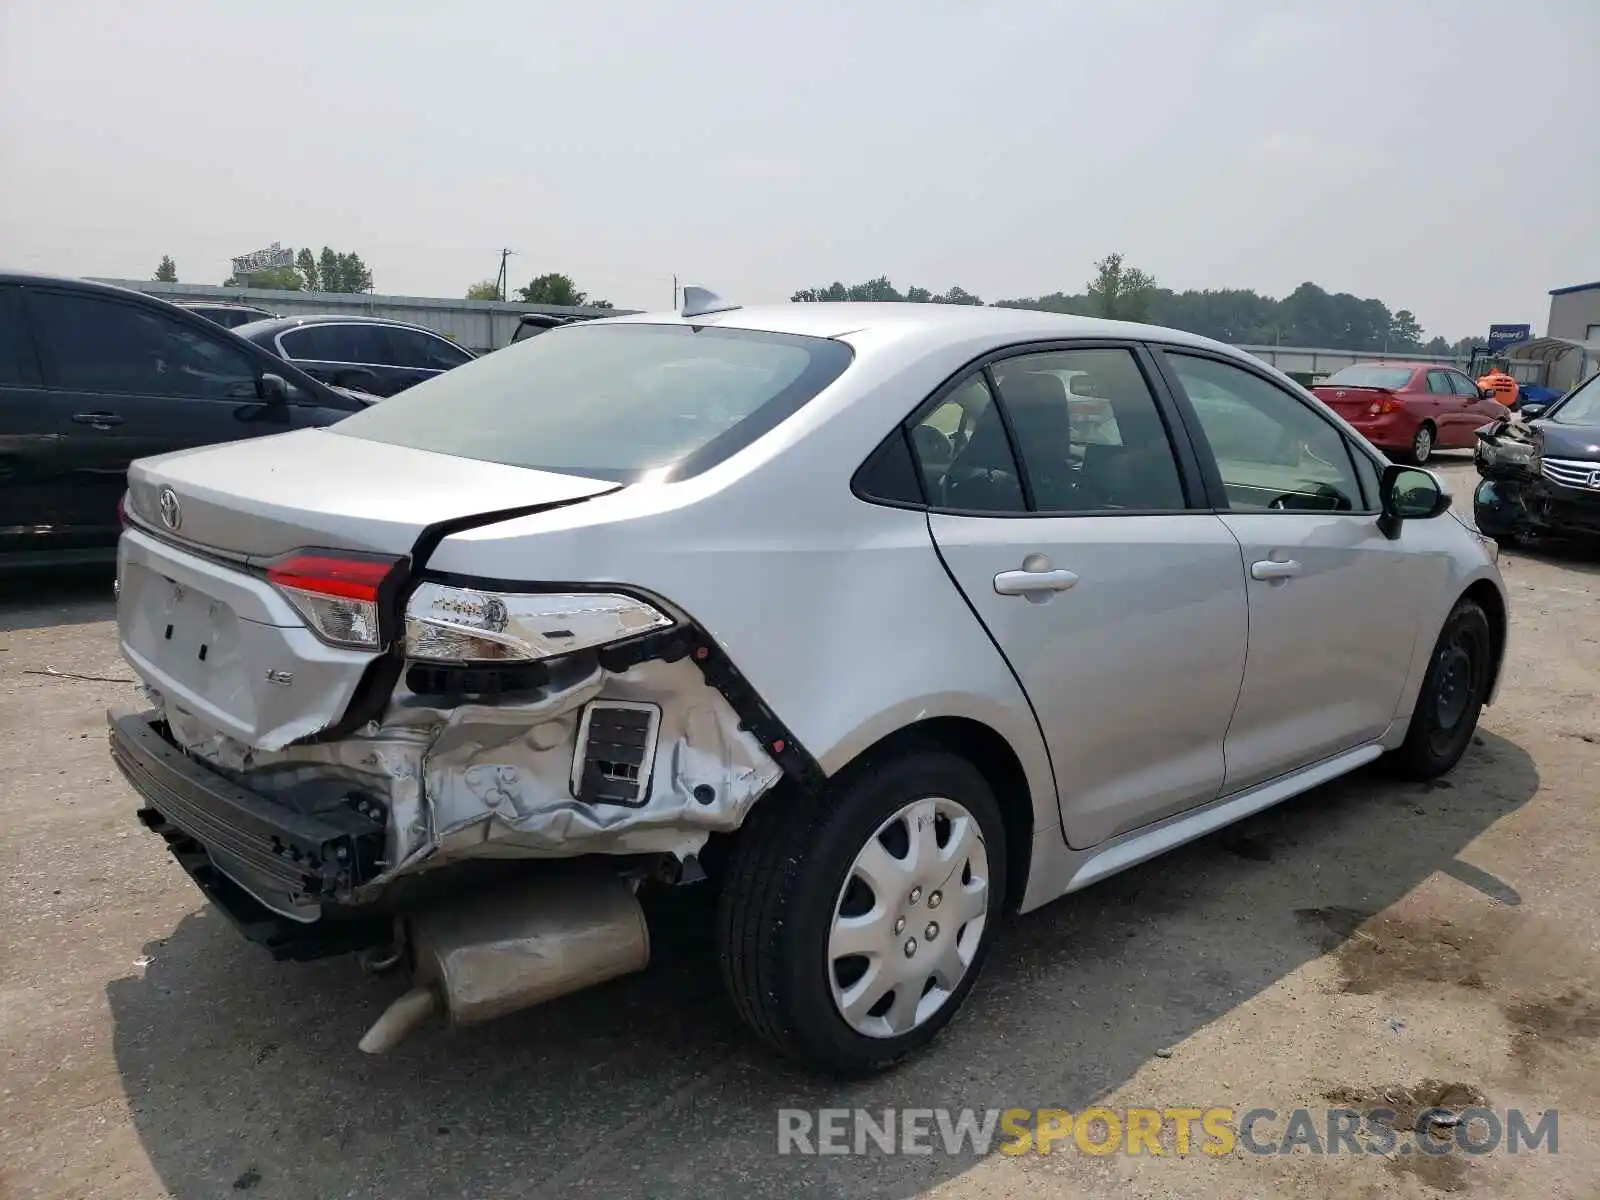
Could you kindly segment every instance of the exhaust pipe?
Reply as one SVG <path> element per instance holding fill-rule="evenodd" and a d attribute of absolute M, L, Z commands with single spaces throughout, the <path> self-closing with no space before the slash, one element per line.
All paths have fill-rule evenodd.
<path fill-rule="evenodd" d="M 559 876 L 480 893 L 424 911 L 407 922 L 408 938 L 413 957 L 413 988 L 393 1002 L 361 1039 L 359 1049 L 370 1054 L 384 1053 L 435 1015 L 444 1014 L 452 1025 L 467 1025 L 493 1019 L 646 967 L 650 956 L 650 940 L 644 914 L 627 879 L 609 875 Z"/>

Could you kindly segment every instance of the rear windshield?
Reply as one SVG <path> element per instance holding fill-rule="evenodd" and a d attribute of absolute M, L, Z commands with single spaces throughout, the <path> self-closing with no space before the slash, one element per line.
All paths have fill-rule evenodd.
<path fill-rule="evenodd" d="M 1323 386 L 1367 387 L 1394 389 L 1403 389 L 1409 382 L 1413 373 L 1412 369 L 1375 366 L 1356 364 L 1340 369 L 1323 381 Z"/>
<path fill-rule="evenodd" d="M 846 344 L 827 339 L 714 327 L 623 323 L 563 326 L 529 338 L 423 382 L 328 428 L 338 434 L 485 461 L 625 482 L 643 477 L 684 478 L 715 465 L 788 417 L 837 379 L 852 359 Z"/>

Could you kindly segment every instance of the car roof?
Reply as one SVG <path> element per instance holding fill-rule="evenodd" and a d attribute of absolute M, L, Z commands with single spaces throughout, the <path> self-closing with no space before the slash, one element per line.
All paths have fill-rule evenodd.
<path fill-rule="evenodd" d="M 0 284 L 25 285 L 51 285 L 126 298 L 134 297 L 163 304 L 173 304 L 163 298 L 133 289 L 77 277 L 53 275 L 42 273 L 12 270 L 0 271 Z"/>
<path fill-rule="evenodd" d="M 1384 369 L 1404 369 L 1408 370 L 1443 369 L 1458 369 L 1454 364 L 1433 362 L 1419 362 L 1400 360 L 1362 360 L 1338 369 L 1342 371 L 1354 367 L 1372 367 Z"/>
<path fill-rule="evenodd" d="M 272 317 L 253 322 L 238 329 L 249 329 L 251 335 L 271 333 L 275 334 L 300 326 L 326 324 L 351 324 L 376 325 L 408 329 L 443 337 L 448 341 L 455 341 L 436 330 L 422 325 L 363 314 L 323 313 Z"/>
<path fill-rule="evenodd" d="M 1238 352 L 1210 339 L 1166 327 L 1025 309 L 928 303 L 796 302 L 791 304 L 743 307 L 686 318 L 675 312 L 635 313 L 584 323 L 669 323 L 696 326 L 713 326 L 831 338 L 867 333 L 949 334 L 954 337 L 992 336 L 997 342 L 1095 338 L 1151 340 Z"/>
<path fill-rule="evenodd" d="M 257 306 L 234 302 L 200 300 L 202 301 L 177 301 L 178 307 L 190 309 L 205 308 L 213 308 L 257 312 L 271 312 Z"/>

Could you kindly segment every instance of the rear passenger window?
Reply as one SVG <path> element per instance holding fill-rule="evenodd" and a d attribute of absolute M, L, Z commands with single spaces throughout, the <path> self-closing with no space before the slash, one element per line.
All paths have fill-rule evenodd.
<path fill-rule="evenodd" d="M 995 399 L 982 372 L 969 378 L 910 429 L 910 438 L 931 507 L 981 512 L 1022 513 L 1026 508 L 1018 470 Z"/>
<path fill-rule="evenodd" d="M 1294 395 L 1242 368 L 1215 360 L 1167 350 L 1166 354 L 1189 398 L 1220 472 L 1231 510 L 1240 511 L 1281 510 L 1298 511 L 1360 511 L 1365 507 L 1350 455 L 1341 432 Z"/>
<path fill-rule="evenodd" d="M 1036 511 L 1043 512 L 1181 511 L 1186 503 L 1179 468 L 1157 404 L 1131 352 L 1123 349 L 1097 348 L 1022 355 L 993 365 L 1003 407 L 1011 423 Z"/>
<path fill-rule="evenodd" d="M 301 360 L 358 364 L 391 365 L 396 361 L 387 337 L 388 330 L 381 326 L 329 324 L 301 326 L 282 335 L 282 346 L 289 357 Z"/>

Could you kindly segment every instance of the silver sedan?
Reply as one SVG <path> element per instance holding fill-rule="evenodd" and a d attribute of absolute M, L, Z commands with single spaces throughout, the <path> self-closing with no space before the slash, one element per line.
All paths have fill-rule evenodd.
<path fill-rule="evenodd" d="M 739 307 L 690 288 L 684 310 L 567 325 L 451 371 L 331 427 L 143 460 L 131 469 L 119 561 L 121 648 L 145 684 L 145 708 L 110 714 L 111 750 L 182 867 L 272 953 L 295 959 L 353 949 L 409 975 L 409 986 L 361 1044 L 381 1052 L 431 1016 L 478 1021 L 647 965 L 663 892 L 691 887 L 714 893 L 725 983 L 752 1030 L 779 1050 L 840 1074 L 880 1070 L 931 1041 L 967 998 L 1002 921 L 1383 757 L 1413 777 L 1439 776 L 1459 760 L 1499 677 L 1508 620 L 1493 544 L 1455 517 L 1435 475 L 1391 464 L 1310 393 L 1243 352 L 1173 330 L 1022 311 L 918 304 Z"/>

